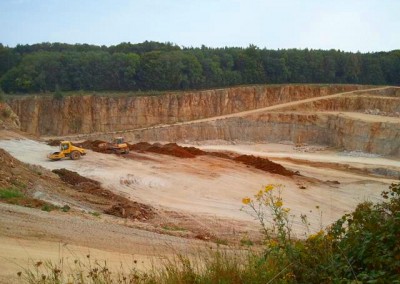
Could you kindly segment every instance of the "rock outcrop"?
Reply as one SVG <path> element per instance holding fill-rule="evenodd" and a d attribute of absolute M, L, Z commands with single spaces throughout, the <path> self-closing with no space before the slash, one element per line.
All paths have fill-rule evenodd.
<path fill-rule="evenodd" d="M 18 130 L 20 127 L 20 123 L 19 118 L 13 111 L 7 103 L 1 103 L 0 101 L 0 131 L 1 129 L 10 130 Z"/>

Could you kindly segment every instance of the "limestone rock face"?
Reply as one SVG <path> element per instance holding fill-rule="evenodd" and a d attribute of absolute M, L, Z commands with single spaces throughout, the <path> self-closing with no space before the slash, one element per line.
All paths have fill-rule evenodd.
<path fill-rule="evenodd" d="M 311 85 L 298 85 L 272 86 L 260 85 L 248 87 L 240 87 L 203 91 L 176 93 L 169 93 L 159 96 L 136 97 L 122 96 L 107 97 L 99 96 L 72 96 L 59 100 L 48 97 L 32 97 L 20 99 L 12 99 L 9 103 L 14 112 L 19 116 L 22 130 L 35 135 L 64 135 L 80 133 L 107 132 L 133 129 L 161 124 L 168 124 L 228 114 L 265 107 L 277 104 L 336 93 L 356 90 L 366 87 L 354 85 L 329 85 L 325 86 Z"/>
<path fill-rule="evenodd" d="M 218 140 L 256 142 L 260 143 L 290 141 L 297 143 L 315 144 L 333 146 L 349 151 L 359 151 L 396 157 L 400 157 L 400 119 L 387 122 L 383 121 L 372 122 L 361 119 L 334 114 L 276 113 L 266 113 L 260 115 L 245 117 L 224 119 L 215 121 L 192 124 L 186 124 L 160 128 L 151 128 L 135 131 L 128 136 L 131 140 L 150 141 L 174 141 L 178 142 L 193 141 Z"/>

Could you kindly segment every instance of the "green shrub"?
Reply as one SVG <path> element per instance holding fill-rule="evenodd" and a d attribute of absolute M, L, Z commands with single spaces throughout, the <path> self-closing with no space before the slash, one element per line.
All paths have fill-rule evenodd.
<path fill-rule="evenodd" d="M 359 204 L 353 213 L 345 215 L 331 226 L 327 232 L 322 230 L 315 234 L 311 235 L 305 240 L 291 239 L 291 225 L 287 216 L 288 209 L 284 209 L 279 190 L 277 194 L 272 193 L 276 186 L 270 185 L 261 190 L 253 198 L 244 198 L 243 203 L 251 209 L 250 213 L 259 220 L 266 240 L 266 245 L 263 260 L 269 263 L 269 269 L 285 269 L 281 276 L 276 276 L 277 281 L 287 281 L 281 277 L 293 276 L 296 281 L 302 283 L 352 282 L 373 283 L 400 283 L 400 184 L 392 184 L 387 192 L 381 194 L 387 200 L 377 204 L 367 202 Z M 270 213 L 272 217 L 268 218 L 266 212 Z"/>
<path fill-rule="evenodd" d="M 43 211 L 50 212 L 54 210 L 60 208 L 56 206 L 51 204 L 46 204 L 42 206 L 41 210 Z"/>
<path fill-rule="evenodd" d="M 400 283 L 400 184 L 392 184 L 388 191 L 383 192 L 382 195 L 385 201 L 377 204 L 366 202 L 359 204 L 353 213 L 345 215 L 333 225 L 328 234 L 334 239 L 334 254 L 337 264 L 335 269 L 346 279 L 355 279 L 363 282 L 374 283 Z"/>

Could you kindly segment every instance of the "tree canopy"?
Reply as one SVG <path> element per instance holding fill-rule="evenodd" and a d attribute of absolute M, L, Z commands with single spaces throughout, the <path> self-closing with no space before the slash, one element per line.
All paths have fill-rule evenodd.
<path fill-rule="evenodd" d="M 84 44 L 44 43 L 29 45 L 18 45 L 13 48 L 0 45 L 0 87 L 7 93 L 40 93 L 53 92 L 58 88 L 63 91 L 75 91 L 79 90 L 94 91 L 128 91 L 200 89 L 250 84 L 303 83 L 336 83 L 390 85 L 400 85 L 400 50 L 372 53 L 356 53 L 332 50 L 286 49 L 278 50 L 260 49 L 252 44 L 246 48 L 231 47 L 219 48 L 210 48 L 203 46 L 199 48 L 180 47 L 171 43 L 146 42 L 137 44 L 123 43 L 110 47 Z"/>

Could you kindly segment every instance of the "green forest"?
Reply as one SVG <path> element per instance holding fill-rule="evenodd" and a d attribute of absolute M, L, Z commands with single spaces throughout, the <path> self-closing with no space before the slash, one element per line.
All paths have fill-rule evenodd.
<path fill-rule="evenodd" d="M 246 48 L 231 47 L 219 48 L 210 48 L 203 46 L 199 48 L 181 47 L 171 43 L 161 43 L 147 41 L 139 44 L 123 43 L 110 47 L 84 44 L 45 43 L 8 47 L 0 44 L 0 87 L 5 93 L 16 94 L 53 92 L 57 90 L 66 91 L 139 91 L 203 89 L 252 84 L 315 83 L 328 83 L 382 85 L 400 85 L 400 49 L 389 52 L 359 53 L 346 52 L 337 50 L 287 49 L 276 50 L 262 49 L 252 45 Z"/>

